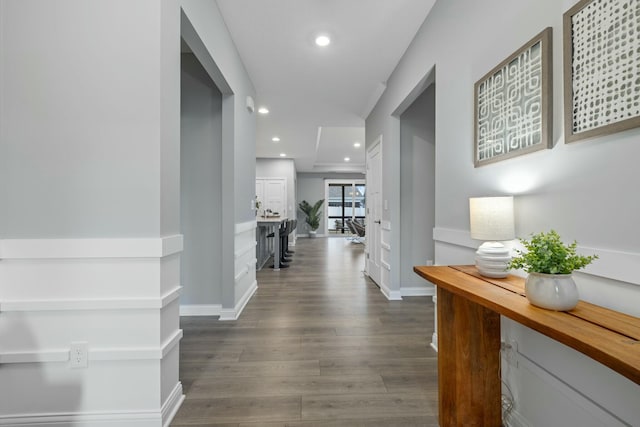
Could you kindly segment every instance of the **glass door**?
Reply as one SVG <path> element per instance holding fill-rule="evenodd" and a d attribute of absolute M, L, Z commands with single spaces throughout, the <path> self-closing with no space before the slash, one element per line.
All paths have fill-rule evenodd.
<path fill-rule="evenodd" d="M 350 182 L 332 183 L 328 183 L 327 193 L 328 197 L 327 218 L 327 226 L 328 234 L 349 234 L 349 230 L 346 224 L 347 219 L 359 221 L 364 225 L 365 214 L 366 210 L 365 203 L 365 183 Z"/>

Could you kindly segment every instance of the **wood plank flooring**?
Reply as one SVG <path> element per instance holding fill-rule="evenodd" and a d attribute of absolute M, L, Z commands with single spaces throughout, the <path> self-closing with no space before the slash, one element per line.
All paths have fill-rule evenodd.
<path fill-rule="evenodd" d="M 340 238 L 298 239 L 291 267 L 277 272 L 267 267 L 257 272 L 259 287 L 238 321 L 220 322 L 214 317 L 182 317 L 181 323 L 184 333 L 180 351 L 180 376 L 187 398 L 170 426 L 176 427 L 276 427 L 291 426 L 344 427 L 437 426 L 437 354 L 429 347 L 433 328 L 433 305 L 430 297 L 413 297 L 389 302 L 362 272 L 364 265 L 363 245 Z"/>

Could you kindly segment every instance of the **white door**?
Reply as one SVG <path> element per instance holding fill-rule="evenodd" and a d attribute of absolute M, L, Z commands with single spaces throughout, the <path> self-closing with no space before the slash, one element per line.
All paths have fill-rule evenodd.
<path fill-rule="evenodd" d="M 366 177 L 367 199 L 367 206 L 366 249 L 367 255 L 366 270 L 370 278 L 378 284 L 380 284 L 381 272 L 380 253 L 381 255 L 381 229 L 382 207 L 382 153 L 381 149 L 382 143 L 381 136 L 374 144 L 374 146 L 367 152 Z"/>

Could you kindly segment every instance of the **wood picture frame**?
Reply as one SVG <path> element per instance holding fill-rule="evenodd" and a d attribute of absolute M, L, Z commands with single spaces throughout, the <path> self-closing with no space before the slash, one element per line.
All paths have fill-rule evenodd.
<path fill-rule="evenodd" d="M 567 143 L 618 132 L 640 126 L 640 94 L 637 82 L 640 77 L 640 68 L 637 64 L 637 53 L 640 48 L 640 41 L 637 30 L 637 17 L 640 12 L 640 2 L 630 2 L 625 5 L 612 0 L 581 0 L 563 14 L 563 66 L 564 88 L 564 136 Z"/>
<path fill-rule="evenodd" d="M 477 167 L 536 151 L 553 147 L 552 130 L 552 28 L 548 27 L 531 39 L 515 52 L 475 83 L 474 88 L 474 165 Z"/>

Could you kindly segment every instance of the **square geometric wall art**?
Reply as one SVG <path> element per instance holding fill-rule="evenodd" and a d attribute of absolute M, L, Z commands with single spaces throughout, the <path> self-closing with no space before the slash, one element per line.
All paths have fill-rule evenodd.
<path fill-rule="evenodd" d="M 535 151 L 552 147 L 552 28 L 546 28 L 513 54 L 475 83 L 474 118 L 474 163 L 476 167 Z"/>
<path fill-rule="evenodd" d="M 640 0 L 581 0 L 563 15 L 564 75 L 564 104 L 565 142 L 571 142 L 595 136 L 608 134 L 640 126 Z"/>

